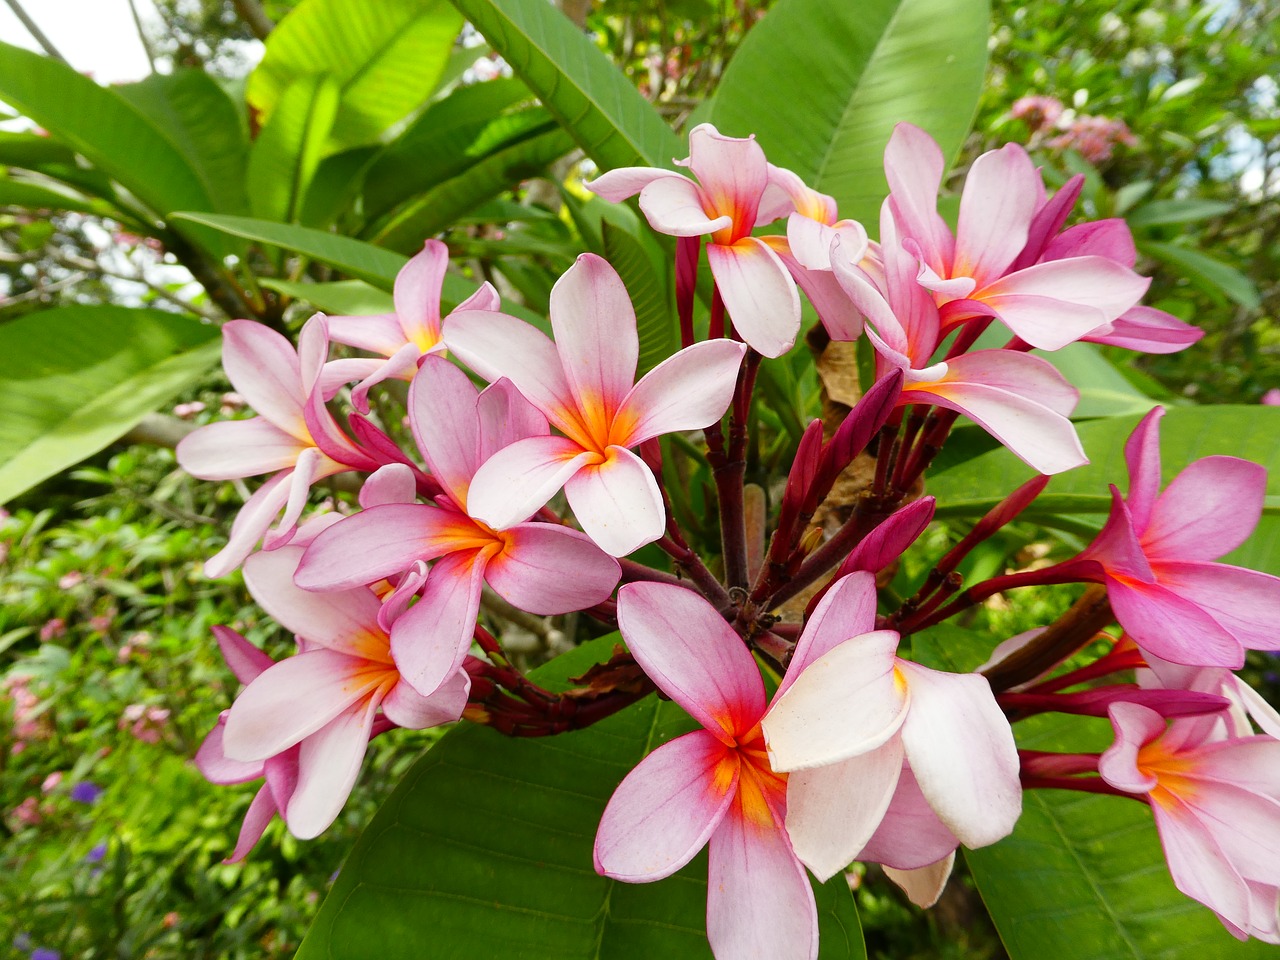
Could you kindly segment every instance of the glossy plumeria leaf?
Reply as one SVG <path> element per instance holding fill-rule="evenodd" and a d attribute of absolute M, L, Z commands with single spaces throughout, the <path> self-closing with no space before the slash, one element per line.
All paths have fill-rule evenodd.
<path fill-rule="evenodd" d="M 453 0 L 455 5 L 512 68 L 602 170 L 635 165 L 670 167 L 674 158 L 686 156 L 687 149 L 652 105 L 641 96 L 630 79 L 617 69 L 588 36 L 555 7 L 540 0 Z"/>
<path fill-rule="evenodd" d="M 440 960 L 515 955 L 532 960 L 621 960 L 625 958 L 711 958 L 705 935 L 706 854 L 671 878 L 652 884 L 627 884 L 597 876 L 592 867 L 592 848 L 599 817 L 616 786 L 649 749 L 695 726 L 679 708 L 653 696 L 586 730 L 547 738 L 515 740 L 474 725 L 453 730 L 415 765 L 375 817 L 343 867 L 297 957 L 303 960 L 390 960 L 428 956 Z M 857 912 L 847 884 L 839 877 L 817 889 L 822 958 L 864 958 L 865 954 Z M 567 653 L 532 676 L 552 688 L 609 656 L 619 640 L 615 633 Z"/>
<path fill-rule="evenodd" d="M 717 89 L 710 119 L 724 135 L 756 135 L 771 163 L 792 170 L 813 188 L 835 197 L 842 217 L 856 219 L 875 229 L 880 205 L 888 189 L 882 169 L 884 148 L 895 124 L 906 120 L 930 131 L 948 157 L 958 152 L 975 113 L 987 59 L 987 0 L 876 0 L 855 4 L 808 0 L 780 0 L 745 38 Z"/>
<path fill-rule="evenodd" d="M 105 447 L 217 365 L 220 348 L 216 328 L 183 315 L 155 310 L 86 305 L 55 308 L 32 313 L 0 326 L 0 399 L 6 412 L 0 420 L 0 504 Z"/>

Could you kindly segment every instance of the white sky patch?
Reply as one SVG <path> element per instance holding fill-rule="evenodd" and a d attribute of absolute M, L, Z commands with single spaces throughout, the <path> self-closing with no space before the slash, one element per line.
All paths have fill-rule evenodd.
<path fill-rule="evenodd" d="M 22 0 L 23 9 L 74 68 L 103 84 L 136 81 L 148 75 L 150 69 L 129 8 L 128 0 Z M 39 52 L 41 48 L 6 4 L 0 4 L 0 40 Z M 139 14 L 147 24 L 159 16 L 150 0 L 136 0 Z"/>

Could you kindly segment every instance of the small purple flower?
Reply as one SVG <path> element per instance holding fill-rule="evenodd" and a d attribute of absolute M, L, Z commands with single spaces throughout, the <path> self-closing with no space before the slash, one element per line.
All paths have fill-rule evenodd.
<path fill-rule="evenodd" d="M 70 796 L 72 800 L 89 805 L 96 803 L 103 793 L 103 788 L 89 781 L 82 781 L 71 787 Z"/>
<path fill-rule="evenodd" d="M 31 939 L 29 934 L 25 932 L 19 932 L 14 937 L 12 943 L 14 949 L 26 952 L 31 948 Z"/>
<path fill-rule="evenodd" d="M 108 844 L 104 841 L 92 847 L 84 857 L 85 862 L 93 864 L 100 863 L 104 858 L 108 849 Z"/>
<path fill-rule="evenodd" d="M 32 951 L 30 955 L 30 960 L 61 960 L 61 954 L 56 950 L 40 947 Z"/>

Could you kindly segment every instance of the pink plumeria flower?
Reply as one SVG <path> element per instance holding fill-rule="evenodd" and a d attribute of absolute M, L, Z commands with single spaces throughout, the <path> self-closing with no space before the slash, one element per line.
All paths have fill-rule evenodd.
<path fill-rule="evenodd" d="M 1108 710 L 1117 740 L 1100 758 L 1098 772 L 1110 786 L 1145 798 L 1150 805 L 1172 877 L 1179 890 L 1210 907 L 1233 935 L 1242 940 L 1252 936 L 1269 943 L 1280 943 L 1277 915 L 1280 908 L 1280 742 L 1268 735 L 1223 736 L 1211 717 L 1178 719 L 1169 724 L 1155 711 L 1135 703 L 1116 703 Z"/>
<path fill-rule="evenodd" d="M 767 244 L 750 235 L 753 228 L 786 214 L 789 204 L 779 204 L 777 195 L 766 197 L 770 167 L 754 137 L 742 139 L 723 136 L 710 124 L 703 123 L 690 131 L 690 158 L 676 164 L 689 167 L 697 182 L 671 170 L 637 167 L 614 169 L 586 185 L 604 199 L 617 203 L 639 193 L 639 205 L 653 229 L 677 237 L 711 236 L 707 246 L 707 260 L 736 331 L 746 342 L 765 357 L 778 357 L 791 348 L 800 329 L 801 309 L 796 286 L 785 265 Z"/>
<path fill-rule="evenodd" d="M 373 386 L 389 378 L 410 379 L 425 356 L 443 352 L 442 327 L 447 318 L 441 318 L 441 292 L 449 261 L 448 247 L 440 241 L 428 238 L 422 251 L 409 260 L 397 275 L 393 290 L 395 313 L 364 316 L 329 316 L 328 323 L 330 337 L 333 341 L 382 355 L 386 361 L 366 360 L 359 371 L 364 377 L 351 393 L 352 404 L 361 412 L 368 411 L 367 392 Z M 474 294 L 458 306 L 457 310 L 497 310 L 500 304 L 498 292 L 486 281 Z"/>
<path fill-rule="evenodd" d="M 897 657 L 898 633 L 875 629 L 876 599 L 873 574 L 863 571 L 848 575 L 832 587 L 810 617 L 794 651 L 791 665 L 762 724 L 773 770 L 788 772 L 786 826 L 797 856 L 823 881 L 856 859 L 877 859 L 899 870 L 918 870 L 945 861 L 957 843 L 979 848 L 1009 835 L 1022 809 L 1018 754 L 1009 725 L 984 677 L 943 673 Z M 890 808 L 901 821 L 917 823 L 919 830 L 879 832 Z"/>
<path fill-rule="evenodd" d="M 937 212 L 937 197 L 946 160 L 935 142 L 922 129 L 902 122 L 896 126 L 885 152 L 885 170 L 891 189 L 890 204 L 905 241 L 919 262 L 919 282 L 929 289 L 940 309 L 944 332 L 966 320 L 984 316 L 996 316 L 1028 345 L 1055 351 L 1114 320 L 1136 305 L 1150 283 L 1116 260 L 1090 255 L 1069 257 L 1011 269 L 1027 243 L 1045 191 L 1042 180 L 1025 150 L 1014 143 L 981 155 L 970 168 L 961 200 L 957 231 L 954 235 Z"/>
<path fill-rule="evenodd" d="M 1270 737 L 1280 740 L 1280 713 L 1255 690 L 1228 669 L 1220 667 L 1197 667 L 1178 664 L 1163 660 L 1148 652 L 1142 654 L 1148 668 L 1136 671 L 1139 686 L 1144 689 L 1179 690 L 1199 692 L 1220 696 L 1230 704 L 1229 709 L 1212 719 L 1220 728 L 1214 733 L 1219 737 L 1240 737 L 1252 735 L 1254 731 L 1253 724 Z"/>
<path fill-rule="evenodd" d="M 376 723 L 418 729 L 458 720 L 465 706 L 471 682 L 464 671 L 457 671 L 428 698 L 421 697 L 402 678 L 391 657 L 389 635 L 378 619 L 382 606 L 379 596 L 366 587 L 320 594 L 307 593 L 294 584 L 294 575 L 303 552 L 300 547 L 290 546 L 254 555 L 245 562 L 245 581 L 256 602 L 281 624 L 299 636 L 301 653 L 273 664 L 246 644 L 219 637 L 236 674 L 249 682 L 205 744 L 205 765 L 221 783 L 231 776 L 245 776 L 260 764 L 267 778 L 267 796 L 260 794 L 246 820 L 246 830 L 257 832 L 277 809 L 293 834 L 304 839 L 318 835 L 334 821 L 352 789 Z"/>
<path fill-rule="evenodd" d="M 313 482 L 352 469 L 375 469 L 380 465 L 343 435 L 322 405 L 327 393 L 338 388 L 323 371 L 328 341 L 324 318 L 318 314 L 303 327 L 297 352 L 285 337 L 252 320 L 233 320 L 223 325 L 223 364 L 228 378 L 259 416 L 245 420 L 223 421 L 205 425 L 184 438 L 176 448 L 178 463 L 189 473 L 204 480 L 227 480 L 272 473 L 272 477 L 248 498 L 233 524 L 227 545 L 204 565 L 205 574 L 212 578 L 223 576 L 241 564 L 261 538 L 266 549 L 274 549 L 290 541 Z M 268 529 L 283 510 L 283 516 L 274 532 Z"/>
<path fill-rule="evenodd" d="M 397 603 L 406 604 L 417 591 L 420 599 L 397 619 L 391 630 L 391 650 L 399 670 L 421 695 L 429 695 L 457 671 L 470 646 L 484 583 L 517 607 L 542 616 L 586 608 L 609 598 L 620 577 L 619 564 L 578 531 L 553 523 L 525 522 L 536 507 L 498 528 L 475 518 L 472 494 L 478 467 L 510 443 L 548 434 L 547 421 L 504 380 L 479 394 L 464 373 L 441 357 L 425 359 L 409 390 L 410 424 L 422 455 L 444 491 L 432 506 L 416 502 L 409 468 L 390 464 L 369 480 L 375 488 L 362 498 L 366 509 L 320 532 L 306 551 L 295 581 L 306 590 L 344 589 L 404 574 L 396 592 Z"/>
<path fill-rule="evenodd" d="M 1237 668 L 1243 665 L 1245 649 L 1273 649 L 1280 616 L 1280 577 L 1213 561 L 1242 544 L 1255 529 L 1262 512 L 1266 478 L 1264 467 L 1235 457 L 1213 456 L 1194 461 L 1160 492 L 1159 421 L 1165 411 L 1158 406 L 1145 417 L 1126 443 L 1125 452 L 1130 478 L 1130 495 L 1124 500 L 1113 486 L 1113 509 L 1101 533 L 1079 557 L 1059 566 L 1061 574 L 1105 584 L 1118 621 L 1143 650 L 1178 664 Z"/>
<path fill-rule="evenodd" d="M 818 950 L 817 914 L 811 887 L 785 830 L 787 779 L 771 769 L 759 723 L 766 710 L 765 688 L 754 660 L 741 639 L 705 600 L 681 586 L 632 582 L 618 592 L 618 623 L 631 653 L 660 690 L 690 714 L 703 728 L 659 746 L 628 774 L 615 791 L 604 811 L 595 841 L 594 862 L 598 873 L 627 882 L 652 882 L 672 875 L 709 843 L 707 935 L 716 960 L 814 960 Z"/>
<path fill-rule="evenodd" d="M 906 377 L 898 405 L 914 403 L 932 404 L 964 414 L 987 430 L 1019 457 L 1043 474 L 1059 473 L 1088 462 L 1069 417 L 1080 395 L 1047 360 L 1012 350 L 982 350 L 941 361 L 933 361 L 943 335 L 938 309 L 926 290 L 915 281 L 915 262 L 901 246 L 888 200 L 882 208 L 881 229 L 882 279 L 874 276 L 842 255 L 843 244 L 838 238 L 833 244 L 832 262 L 837 281 L 871 325 L 867 334 L 876 350 L 878 377 L 897 367 Z"/>
<path fill-rule="evenodd" d="M 696 344 L 680 351 L 634 382 L 639 347 L 634 312 L 624 284 L 606 260 L 584 253 L 556 283 L 549 299 L 554 342 L 530 325 L 506 314 L 478 311 L 455 313 L 445 334 L 449 350 L 482 376 L 492 381 L 505 376 L 563 435 L 524 438 L 493 454 L 475 473 L 468 496 L 470 514 L 495 529 L 504 529 L 542 507 L 562 486 L 583 530 L 606 552 L 621 557 L 660 537 L 665 529 L 665 508 L 651 469 L 629 449 L 664 433 L 704 428 L 720 419 L 730 403 L 745 346 L 722 339 Z"/>

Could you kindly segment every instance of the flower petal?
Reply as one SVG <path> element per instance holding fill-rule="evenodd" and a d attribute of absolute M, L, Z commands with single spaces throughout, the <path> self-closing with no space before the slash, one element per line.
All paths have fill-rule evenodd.
<path fill-rule="evenodd" d="M 1149 584 L 1108 576 L 1105 581 L 1110 602 L 1119 623 L 1140 647 L 1174 663 L 1201 666 L 1223 666 L 1235 670 L 1244 664 L 1244 651 L 1239 640 L 1198 603 L 1179 594 L 1187 588 L 1185 582 L 1179 584 L 1179 592 L 1175 592 L 1160 582 Z M 1274 627 L 1271 633 L 1274 643 Z"/>
<path fill-rule="evenodd" d="M 986 678 L 973 674 L 948 674 L 901 660 L 898 669 L 905 675 L 912 702 L 901 733 L 908 760 L 923 793 L 944 824 L 967 846 L 976 848 L 993 843 L 1010 833 L 1021 812 L 1022 791 L 1019 779 L 1019 759 L 1009 722 L 997 704 Z"/>
<path fill-rule="evenodd" d="M 487 582 L 501 596 L 520 609 L 539 615 L 556 615 L 592 606 L 608 598 L 619 581 L 621 570 L 616 560 L 602 551 L 588 536 L 576 530 L 547 523 L 522 523 L 504 531 L 505 548 L 488 562 L 485 575 Z"/>
<path fill-rule="evenodd" d="M 699 730 L 662 745 L 642 760 L 621 782 L 608 802 L 599 824 L 593 855 L 596 872 L 625 882 L 647 882 L 665 878 L 683 867 L 701 850 L 724 817 L 737 792 L 737 766 L 728 760 L 726 746 L 705 730 Z M 716 775 L 723 764 L 732 775 L 724 780 Z"/>
<path fill-rule="evenodd" d="M 929 266 L 940 275 L 949 273 L 954 243 L 950 230 L 937 212 L 937 198 L 946 161 L 938 145 L 924 130 L 911 124 L 900 122 L 895 127 L 885 150 L 884 167 L 903 235 L 914 239 L 920 247 Z"/>
<path fill-rule="evenodd" d="M 332 341 L 389 357 L 405 344 L 404 332 L 395 314 L 381 314 L 362 316 L 328 316 L 329 337 Z"/>
<path fill-rule="evenodd" d="M 482 391 L 477 401 L 478 433 L 478 460 L 482 463 L 503 448 L 523 439 L 549 435 L 548 420 L 518 390 L 511 381 L 503 378 Z"/>
<path fill-rule="evenodd" d="M 440 341 L 440 299 L 442 286 L 449 261 L 448 247 L 439 240 L 427 239 L 422 250 L 408 261 L 395 278 L 393 296 L 397 318 L 406 339 L 424 349 Z"/>
<path fill-rule="evenodd" d="M 833 583 L 805 623 L 804 628 L 794 649 L 786 673 L 778 687 L 774 699 L 780 699 L 808 666 L 851 637 L 874 632 L 877 600 L 874 575 L 866 572 L 856 572 L 843 577 Z"/>
<path fill-rule="evenodd" d="M 252 644 L 239 633 L 224 626 L 214 624 L 211 628 L 217 641 L 224 660 L 231 671 L 242 684 L 247 684 L 275 663 L 266 653 Z"/>
<path fill-rule="evenodd" d="M 708 262 L 735 329 L 742 339 L 765 357 L 774 358 L 786 353 L 793 345 L 800 327 L 801 305 L 795 283 L 784 264 L 768 245 L 753 237 L 745 237 L 730 246 L 712 243 L 707 245 Z"/>
<path fill-rule="evenodd" d="M 606 552 L 616 557 L 625 556 L 642 546 L 660 538 L 664 532 L 666 515 L 661 493 L 650 469 L 639 457 L 619 445 L 607 447 L 608 458 L 603 463 L 582 465 L 565 483 L 566 497 L 584 531 Z"/>
<path fill-rule="evenodd" d="M 765 694 L 758 668 L 742 640 L 701 596 L 686 588 L 670 584 L 637 582 L 621 587 L 618 598 L 618 625 L 631 653 L 659 689 L 725 743 L 753 728 L 765 708 Z"/>
<path fill-rule="evenodd" d="M 705 428 L 718 421 L 724 414 L 731 402 L 739 368 L 746 349 L 744 345 L 730 340 L 719 339 L 698 343 L 681 350 L 652 369 L 627 394 L 618 412 L 611 441 L 623 447 L 632 447 L 648 439 L 672 432 Z"/>
<path fill-rule="evenodd" d="M 689 134 L 690 152 L 688 166 L 700 183 L 705 206 L 717 214 L 731 216 L 736 232 L 747 233 L 755 226 L 759 204 L 769 181 L 768 165 L 763 150 L 753 137 L 735 138 L 721 135 L 712 124 L 702 123 L 693 128 Z"/>
<path fill-rule="evenodd" d="M 904 763 L 893 797 L 879 827 L 867 845 L 856 857 L 858 861 L 879 863 L 901 870 L 918 869 L 944 858 L 958 847 L 959 841 L 939 818 L 924 796 L 909 764 Z"/>
<path fill-rule="evenodd" d="M 300 439 L 309 440 L 302 413 L 306 400 L 298 354 L 285 337 L 259 322 L 248 320 L 231 320 L 223 325 L 223 366 L 228 378 L 250 408 L 280 429 Z"/>
<path fill-rule="evenodd" d="M 686 177 L 674 171 L 651 167 L 625 167 L 607 171 L 595 179 L 583 184 L 587 189 L 609 202 L 620 202 L 634 196 L 651 183 L 664 178 L 677 178 L 688 181 Z"/>
<path fill-rule="evenodd" d="M 378 702 L 377 697 L 370 697 L 362 704 L 340 714 L 319 730 L 303 740 L 300 746 L 298 780 L 284 812 L 284 818 L 291 833 L 302 839 L 310 839 L 320 834 L 334 821 L 344 805 L 360 772 Z"/>
<path fill-rule="evenodd" d="M 1208 613 L 1214 620 L 1233 635 L 1238 642 L 1249 649 L 1272 650 L 1277 647 L 1277 626 L 1280 622 L 1280 578 L 1258 571 L 1221 563 L 1188 562 L 1184 563 L 1161 563 L 1156 568 L 1161 585 Z"/>
<path fill-rule="evenodd" d="M 410 386 L 408 404 L 410 423 L 415 440 L 431 472 L 459 506 L 465 509 L 467 492 L 471 480 L 480 464 L 478 428 L 478 392 L 464 372 L 453 364 L 437 355 L 424 358 Z"/>
<path fill-rule="evenodd" d="M 412 470 L 408 465 L 401 463 L 391 463 L 380 468 L 367 478 L 359 491 L 358 500 L 361 507 L 366 510 L 379 505 L 413 503 L 416 499 L 416 481 Z"/>
<path fill-rule="evenodd" d="M 524 439 L 500 450 L 483 463 L 475 474 L 468 490 L 467 508 L 470 514 L 492 528 L 500 530 L 526 520 L 547 502 L 567 481 L 581 470 L 601 458 L 567 437 L 541 436 Z"/>
<path fill-rule="evenodd" d="M 892 630 L 879 630 L 849 638 L 809 664 L 774 701 L 762 722 L 772 768 L 780 773 L 831 764 L 876 749 L 896 733 L 907 715 L 909 697 L 895 676 L 895 653 L 900 636 Z"/>
<path fill-rule="evenodd" d="M 225 718 L 225 711 L 202 742 L 193 759 L 194 764 L 204 778 L 212 784 L 222 785 L 243 783 L 263 777 L 263 765 L 261 761 L 249 762 L 234 760 L 226 756 L 223 741 Z"/>
<path fill-rule="evenodd" d="M 1140 537 L 1148 526 L 1160 492 L 1161 480 L 1161 465 L 1159 424 L 1165 413 L 1164 407 L 1157 406 L 1147 413 L 1126 441 L 1124 451 L 1130 482 L 1129 494 L 1126 501 L 1135 531 Z"/>
<path fill-rule="evenodd" d="M 229 864 L 241 862 L 261 838 L 272 818 L 277 814 L 278 809 L 270 788 L 264 784 L 255 795 L 245 815 L 238 837 L 236 845 L 231 855 L 222 862 Z"/>
<path fill-rule="evenodd" d="M 1265 467 L 1249 461 L 1229 456 L 1211 456 L 1194 461 L 1178 474 L 1156 501 L 1147 524 L 1141 535 L 1142 545 L 1150 560 L 1209 561 L 1224 555 L 1244 543 L 1253 532 L 1262 514 L 1267 477 Z"/>
<path fill-rule="evenodd" d="M 437 562 L 431 570 L 417 603 L 395 621 L 391 634 L 391 653 L 402 678 L 422 697 L 431 697 L 458 669 L 470 647 L 478 613 L 485 572 L 485 557 L 478 551 L 449 554 Z"/>
<path fill-rule="evenodd" d="M 952 872 L 955 860 L 955 852 L 953 849 L 948 855 L 932 864 L 908 870 L 901 870 L 888 866 L 883 866 L 884 874 L 903 890 L 914 904 L 922 909 L 926 909 L 935 905 L 940 897 Z"/>
<path fill-rule="evenodd" d="M 472 681 L 465 670 L 459 670 L 439 687 L 431 697 L 422 697 L 406 682 L 402 680 L 395 685 L 381 702 L 383 712 L 387 719 L 400 727 L 410 729 L 423 729 L 457 721 L 466 706 Z"/>
<path fill-rule="evenodd" d="M 893 796 L 902 767 L 903 751 L 900 739 L 893 737 L 876 749 L 832 764 L 794 772 L 788 776 L 786 828 L 797 857 L 824 883 L 854 860 L 877 830 Z"/>
<path fill-rule="evenodd" d="M 703 192 L 690 180 L 678 174 L 672 174 L 652 181 L 641 190 L 639 203 L 640 208 L 652 228 L 657 232 L 676 237 L 696 237 L 710 234 L 732 227 L 733 219 L 727 210 L 712 217 L 708 215 L 703 203 Z"/>
<path fill-rule="evenodd" d="M 1016 144 L 1007 144 L 998 150 L 984 153 L 974 161 L 966 177 L 960 207 L 951 276 L 973 277 L 980 288 L 1001 276 L 1018 255 L 1027 241 L 1029 227 L 1036 210 L 1038 196 L 1039 174 L 1024 149 Z"/>
<path fill-rule="evenodd" d="M 583 253 L 555 284 L 550 295 L 550 314 L 556 346 L 566 378 L 581 416 L 597 437 L 606 434 L 613 416 L 634 383 L 639 348 L 635 314 L 626 288 L 618 274 L 608 262 L 595 254 Z"/>
<path fill-rule="evenodd" d="M 286 470 L 276 474 L 255 491 L 242 507 L 232 525 L 226 546 L 205 563 L 203 570 L 205 576 L 213 580 L 224 576 L 240 565 L 266 533 L 287 502 L 291 488 L 292 470 Z"/>
<path fill-rule="evenodd" d="M 1167 354 L 1180 351 L 1199 341 L 1205 334 L 1204 330 L 1181 320 L 1169 313 L 1150 307 L 1139 305 L 1130 309 L 1110 323 L 1093 331 L 1081 339 L 1088 342 L 1099 343 L 1152 354 Z"/>
<path fill-rule="evenodd" d="M 244 420 L 216 422 L 203 426 L 182 438 L 176 449 L 179 464 L 188 473 L 203 480 L 224 480 L 255 476 L 293 467 L 300 453 L 312 444 L 280 429 L 261 416 Z"/>
<path fill-rule="evenodd" d="M 818 921 L 812 888 L 781 827 L 757 824 L 731 810 L 711 836 L 708 871 L 707 935 L 714 955 L 719 958 L 767 958 L 771 960 L 816 960 L 818 949 Z"/>

